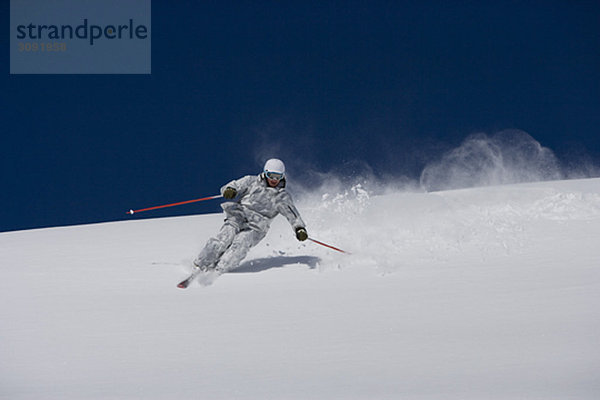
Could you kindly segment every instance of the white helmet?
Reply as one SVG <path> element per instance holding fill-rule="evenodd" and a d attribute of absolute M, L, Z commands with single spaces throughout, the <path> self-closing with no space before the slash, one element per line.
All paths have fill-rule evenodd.
<path fill-rule="evenodd" d="M 281 160 L 273 158 L 267 161 L 264 166 L 264 173 L 267 178 L 276 179 L 280 180 L 284 177 L 285 173 L 285 165 Z"/>

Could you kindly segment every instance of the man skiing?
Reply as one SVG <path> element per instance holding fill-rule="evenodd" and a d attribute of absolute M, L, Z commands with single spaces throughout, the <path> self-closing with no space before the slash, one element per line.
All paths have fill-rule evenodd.
<path fill-rule="evenodd" d="M 207 271 L 212 270 L 222 273 L 237 268 L 250 249 L 256 245 L 266 236 L 271 222 L 277 215 L 281 214 L 288 220 L 294 231 L 298 240 L 303 241 L 309 238 L 304 223 L 290 196 L 285 190 L 285 164 L 280 159 L 269 159 L 265 164 L 262 173 L 258 175 L 249 175 L 230 182 L 221 188 L 221 193 L 224 198 L 231 201 L 225 202 L 221 206 L 226 216 L 225 222 L 216 236 L 208 240 L 205 246 L 193 262 L 195 270 Z"/>

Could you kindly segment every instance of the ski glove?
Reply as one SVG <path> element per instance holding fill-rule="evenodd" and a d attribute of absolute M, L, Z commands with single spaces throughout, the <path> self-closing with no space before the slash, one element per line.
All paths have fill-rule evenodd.
<path fill-rule="evenodd" d="M 299 241 L 303 241 L 307 239 L 308 239 L 308 235 L 306 229 L 302 227 L 300 227 L 296 229 L 296 236 Z"/>
<path fill-rule="evenodd" d="M 237 193 L 236 189 L 231 187 L 227 187 L 223 192 L 223 197 L 226 199 L 233 199 L 235 196 L 236 198 Z"/>

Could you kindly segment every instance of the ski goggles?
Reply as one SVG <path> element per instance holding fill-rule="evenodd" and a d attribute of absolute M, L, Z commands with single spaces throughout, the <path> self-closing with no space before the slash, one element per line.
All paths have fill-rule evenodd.
<path fill-rule="evenodd" d="M 272 172 L 268 171 L 264 171 L 265 176 L 269 179 L 274 180 L 280 180 L 282 179 L 284 174 L 282 173 Z"/>

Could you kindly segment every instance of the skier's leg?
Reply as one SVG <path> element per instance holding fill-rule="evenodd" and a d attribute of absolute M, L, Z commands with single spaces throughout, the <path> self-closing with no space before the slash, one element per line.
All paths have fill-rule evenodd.
<path fill-rule="evenodd" d="M 226 221 L 217 235 L 209 239 L 199 254 L 193 262 L 195 266 L 204 269 L 209 268 L 217 263 L 223 254 L 231 245 L 239 230 L 238 225 Z"/>
<path fill-rule="evenodd" d="M 253 230 L 246 230 L 238 233 L 233 240 L 232 244 L 223 254 L 217 264 L 216 269 L 221 272 L 226 272 L 239 267 L 240 263 L 246 256 L 250 249 L 260 242 L 265 236 L 267 232 L 260 232 Z"/>

